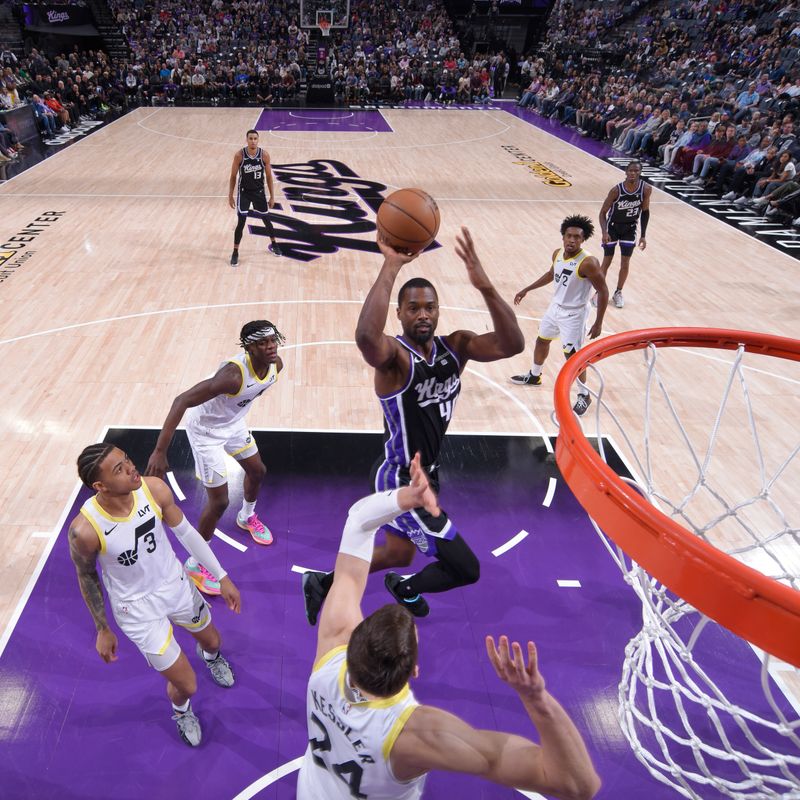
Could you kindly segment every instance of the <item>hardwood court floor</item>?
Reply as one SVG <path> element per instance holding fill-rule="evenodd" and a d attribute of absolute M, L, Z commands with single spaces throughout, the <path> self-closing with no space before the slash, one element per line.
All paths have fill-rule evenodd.
<path fill-rule="evenodd" d="M 378 255 L 362 250 L 375 236 L 371 230 L 338 237 L 336 250 L 309 261 L 269 256 L 263 237 L 246 232 L 238 269 L 228 267 L 235 217 L 226 200 L 231 158 L 260 114 L 252 109 L 139 109 L 5 184 L 0 190 L 3 246 L 17 253 L 3 264 L 0 370 L 3 392 L 0 432 L 0 632 L 9 624 L 75 486 L 74 457 L 108 425 L 159 426 L 175 394 L 213 371 L 221 359 L 237 351 L 237 331 L 248 319 L 268 317 L 288 336 L 283 381 L 248 417 L 252 427 L 373 431 L 381 425 L 369 374 L 352 342 L 357 313 L 381 262 Z M 560 241 L 559 224 L 568 213 L 585 213 L 595 220 L 608 189 L 621 178 L 620 171 L 500 110 L 476 111 L 387 110 L 381 113 L 393 132 L 376 132 L 367 124 L 341 133 L 279 125 L 260 136 L 276 167 L 278 200 L 286 207 L 286 191 L 305 174 L 323 175 L 339 196 L 358 202 L 364 217 L 351 223 L 318 214 L 303 216 L 306 234 L 318 237 L 321 223 L 368 227 L 375 217 L 367 199 L 403 186 L 420 186 L 435 196 L 441 210 L 440 246 L 410 265 L 408 274 L 428 276 L 441 292 L 441 333 L 463 327 L 483 332 L 490 324 L 480 296 L 469 284 L 452 246 L 460 225 L 469 226 L 488 272 L 506 299 L 543 272 Z M 624 310 L 608 309 L 604 332 L 664 325 L 746 328 L 797 337 L 800 312 L 796 262 L 654 189 L 647 251 L 635 253 Z M 508 384 L 508 376 L 529 368 L 530 350 L 507 363 L 469 365 L 454 431 L 554 432 L 551 389 L 561 358 L 555 347 L 545 370 L 546 388 L 538 391 Z M 793 379 L 773 384 L 754 372 L 757 394 L 774 410 L 764 433 L 768 445 L 798 440 L 796 375 L 786 365 L 769 363 L 769 371 Z M 716 363 L 689 358 L 670 372 L 690 425 L 707 420 L 705 375 Z M 641 434 L 641 402 L 624 369 L 614 373 L 625 423 Z M 518 312 L 529 344 L 552 293 L 546 288 L 526 298 Z M 738 459 L 733 446 L 726 477 L 733 483 L 749 473 L 751 462 Z M 673 438 L 660 441 L 665 464 L 672 464 Z M 340 180 L 345 167 L 362 179 Z M 599 236 L 587 243 L 599 255 Z M 395 332 L 391 310 L 387 330 Z"/>

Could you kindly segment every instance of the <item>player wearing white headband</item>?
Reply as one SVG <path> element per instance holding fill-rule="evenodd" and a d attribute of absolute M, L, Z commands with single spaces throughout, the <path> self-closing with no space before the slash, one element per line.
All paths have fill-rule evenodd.
<path fill-rule="evenodd" d="M 206 541 L 210 541 L 217 524 L 229 504 L 228 481 L 225 459 L 226 454 L 237 460 L 245 472 L 243 504 L 236 518 L 237 525 L 250 533 L 255 542 L 261 545 L 270 545 L 273 539 L 272 534 L 255 513 L 256 500 L 266 471 L 255 442 L 244 421 L 252 402 L 275 383 L 284 366 L 277 349 L 286 340 L 274 324 L 267 320 L 256 320 L 243 325 L 239 341 L 244 351 L 224 361 L 213 376 L 200 382 L 175 398 L 149 460 L 145 474 L 163 478 L 168 470 L 167 452 L 175 431 L 185 414 L 187 436 L 193 453 L 197 475 L 207 489 L 207 501 L 196 527 Z M 211 595 L 221 594 L 219 579 L 191 557 L 186 563 L 186 570 L 201 591 Z"/>

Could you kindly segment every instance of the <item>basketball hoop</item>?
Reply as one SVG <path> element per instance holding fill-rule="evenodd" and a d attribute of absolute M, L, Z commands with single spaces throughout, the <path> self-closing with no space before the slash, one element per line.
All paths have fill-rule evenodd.
<path fill-rule="evenodd" d="M 667 328 L 626 332 L 592 342 L 577 353 L 563 366 L 555 387 L 555 406 L 560 428 L 556 451 L 558 465 L 574 494 L 598 525 L 636 562 L 675 593 L 726 628 L 785 661 L 800 667 L 800 592 L 773 579 L 744 564 L 697 537 L 653 506 L 641 493 L 621 479 L 592 449 L 570 407 L 570 387 L 587 365 L 626 351 L 666 347 L 704 347 L 746 351 L 800 362 L 800 341 L 769 335 L 727 330 Z"/>
<path fill-rule="evenodd" d="M 664 328 L 626 332 L 589 343 L 564 364 L 555 384 L 555 406 L 559 427 L 555 458 L 564 477 L 642 605 L 642 629 L 626 646 L 619 691 L 619 723 L 634 753 L 654 777 L 692 800 L 708 800 L 710 787 L 729 799 L 800 798 L 800 722 L 787 706 L 798 706 L 775 691 L 793 671 L 772 657 L 800 667 L 800 531 L 797 487 L 800 483 L 800 445 L 787 400 L 796 400 L 796 389 L 786 390 L 788 363 L 777 373 L 744 365 L 744 358 L 767 356 L 800 363 L 800 341 L 758 333 L 697 328 Z M 586 368 L 599 383 L 593 408 L 597 439 L 597 452 L 585 435 L 570 403 L 570 389 Z M 714 621 L 765 651 L 760 665 L 747 659 L 720 667 Z M 620 456 L 629 463 L 630 478 L 608 465 L 610 432 L 621 435 Z M 731 669 L 739 675 L 760 671 L 761 692 L 742 694 L 742 686 L 730 682 Z M 627 433 L 624 423 L 634 415 L 631 399 L 640 396 L 644 403 L 642 437 Z M 712 365 L 700 374 L 689 353 L 704 357 Z M 669 380 L 683 378 L 681 393 L 669 391 Z M 766 391 L 770 380 L 782 381 L 779 391 Z M 768 395 L 770 406 L 764 410 L 754 404 Z M 773 428 L 768 453 L 763 429 Z M 736 351 L 728 364 L 719 352 Z M 637 379 L 645 384 L 638 394 Z"/>
<path fill-rule="evenodd" d="M 319 26 L 321 33 L 324 38 L 330 36 L 331 22 L 324 20 L 319 20 Z"/>

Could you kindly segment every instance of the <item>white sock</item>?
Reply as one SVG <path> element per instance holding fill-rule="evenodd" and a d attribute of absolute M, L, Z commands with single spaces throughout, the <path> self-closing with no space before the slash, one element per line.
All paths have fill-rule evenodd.
<path fill-rule="evenodd" d="M 203 649 L 202 652 L 203 656 L 206 661 L 212 661 L 216 659 L 219 655 L 219 649 L 212 654 L 208 652 Z"/>
<path fill-rule="evenodd" d="M 184 704 L 179 706 L 172 702 L 173 709 L 178 712 L 184 713 L 188 711 L 190 706 L 190 700 L 188 699 Z"/>
<path fill-rule="evenodd" d="M 543 364 L 538 366 L 535 362 L 529 372 L 534 376 L 541 376 L 543 369 Z"/>
<path fill-rule="evenodd" d="M 587 386 L 578 378 L 576 382 L 578 386 L 578 394 L 580 395 L 589 396 L 589 390 Z"/>
<path fill-rule="evenodd" d="M 257 501 L 250 502 L 243 498 L 242 508 L 239 515 L 241 519 L 248 520 L 254 513 L 255 506 Z"/>

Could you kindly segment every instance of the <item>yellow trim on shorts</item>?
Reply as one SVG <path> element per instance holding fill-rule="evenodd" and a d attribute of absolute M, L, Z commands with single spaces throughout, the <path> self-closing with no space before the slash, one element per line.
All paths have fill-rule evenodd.
<path fill-rule="evenodd" d="M 161 507 L 159 505 L 155 500 L 145 480 L 142 478 L 142 487 L 147 498 L 153 508 L 156 515 L 159 520 L 163 519 Z"/>
<path fill-rule="evenodd" d="M 153 655 L 162 655 L 165 653 L 173 639 L 173 628 L 170 623 L 169 633 L 166 640 L 164 644 L 158 652 Z"/>
<path fill-rule="evenodd" d="M 88 513 L 84 508 L 80 508 L 80 512 L 91 525 L 96 533 L 99 540 L 101 553 L 106 553 L 107 551 L 106 541 L 104 533 L 101 528 L 93 518 Z"/>
<path fill-rule="evenodd" d="M 312 669 L 312 673 L 317 671 L 337 655 L 342 652 L 346 652 L 347 648 L 347 645 L 340 645 L 323 654 L 315 663 Z"/>
<path fill-rule="evenodd" d="M 388 763 L 391 750 L 411 715 L 419 706 L 415 704 L 406 707 L 396 720 L 393 725 L 383 743 L 382 750 L 383 759 Z"/>
<path fill-rule="evenodd" d="M 226 396 L 231 397 L 236 397 L 240 395 L 246 385 L 246 378 L 244 366 L 240 362 L 236 360 L 231 359 L 226 363 L 230 363 L 236 365 L 239 369 L 241 373 L 241 384 L 239 389 L 236 393 L 230 394 L 226 394 Z"/>
<path fill-rule="evenodd" d="M 247 431 L 251 439 L 251 442 L 245 446 L 234 452 L 228 453 L 228 455 L 234 458 L 238 455 L 254 447 L 257 449 L 257 446 L 254 438 L 251 432 Z"/>
<path fill-rule="evenodd" d="M 206 605 L 205 613 L 202 619 L 197 623 L 181 624 L 183 623 L 175 623 L 187 630 L 193 630 L 198 629 L 206 625 L 210 620 L 210 613 Z"/>
<path fill-rule="evenodd" d="M 539 338 L 546 341 L 554 341 L 554 340 L 559 338 L 559 336 L 549 337 L 545 337 L 541 335 L 541 334 L 537 332 L 537 338 Z"/>

